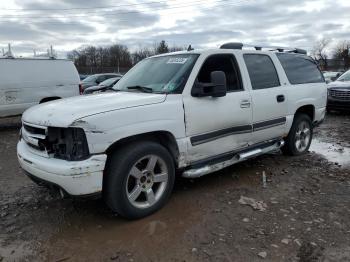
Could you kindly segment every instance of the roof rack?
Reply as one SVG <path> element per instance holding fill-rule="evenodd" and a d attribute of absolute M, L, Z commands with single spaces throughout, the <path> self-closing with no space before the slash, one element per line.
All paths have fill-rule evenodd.
<path fill-rule="evenodd" d="M 235 42 L 229 42 L 231 43 L 226 43 L 220 46 L 220 49 L 237 49 L 242 50 L 244 46 L 245 47 L 251 47 L 255 49 L 256 50 L 261 51 L 264 49 L 270 49 L 267 51 L 274 51 L 290 53 L 304 54 L 305 56 L 307 53 L 307 51 L 303 49 L 298 48 L 280 47 L 266 46 L 262 46 L 244 45 L 243 43 Z"/>
<path fill-rule="evenodd" d="M 8 44 L 8 50 L 6 53 L 3 47 L 2 49 L 2 58 L 14 58 L 14 56 L 11 49 L 11 44 Z"/>
<path fill-rule="evenodd" d="M 2 48 L 2 53 L 0 53 L 0 58 L 5 59 L 50 59 L 54 60 L 57 59 L 57 52 L 53 49 L 52 44 L 48 50 L 47 48 L 47 53 L 45 53 L 37 54 L 35 50 L 33 50 L 34 52 L 34 56 L 32 57 L 24 58 L 26 57 L 19 56 L 19 57 L 14 55 L 12 51 L 11 44 L 8 44 L 8 51 L 5 52 L 4 48 Z"/>

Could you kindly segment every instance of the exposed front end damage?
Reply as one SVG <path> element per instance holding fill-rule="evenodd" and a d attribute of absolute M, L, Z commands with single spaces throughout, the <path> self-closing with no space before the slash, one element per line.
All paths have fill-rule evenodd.
<path fill-rule="evenodd" d="M 96 194 L 102 191 L 102 187 L 103 173 L 107 157 L 105 154 L 90 155 L 89 149 L 85 133 L 82 128 L 74 127 L 63 128 L 38 126 L 26 123 L 24 123 L 21 132 L 21 137 L 17 147 L 18 159 L 21 166 L 30 177 L 55 185 L 70 195 L 74 196 L 78 196 Z"/>
<path fill-rule="evenodd" d="M 47 153 L 51 157 L 59 159 L 70 161 L 77 161 L 85 159 L 89 157 L 89 149 L 84 130 L 81 128 L 74 128 L 42 127 L 30 125 L 24 123 L 21 131 L 21 135 L 25 142 L 30 146 L 39 151 Z"/>

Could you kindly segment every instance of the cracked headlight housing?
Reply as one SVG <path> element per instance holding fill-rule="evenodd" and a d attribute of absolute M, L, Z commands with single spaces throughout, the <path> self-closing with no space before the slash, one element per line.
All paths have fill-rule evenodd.
<path fill-rule="evenodd" d="M 87 141 L 85 133 L 82 128 L 63 128 L 49 127 L 47 137 L 45 143 L 45 147 L 48 153 L 55 158 L 61 159 L 69 161 L 78 161 L 86 159 L 89 157 L 89 150 Z"/>

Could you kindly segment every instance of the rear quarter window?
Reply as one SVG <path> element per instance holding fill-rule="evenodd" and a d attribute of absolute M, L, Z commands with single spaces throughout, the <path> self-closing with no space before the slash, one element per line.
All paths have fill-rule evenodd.
<path fill-rule="evenodd" d="M 288 79 L 291 84 L 321 83 L 325 82 L 324 78 L 321 72 L 316 64 L 310 57 L 302 55 L 290 54 L 280 53 L 276 53 L 277 56 L 286 74 Z"/>

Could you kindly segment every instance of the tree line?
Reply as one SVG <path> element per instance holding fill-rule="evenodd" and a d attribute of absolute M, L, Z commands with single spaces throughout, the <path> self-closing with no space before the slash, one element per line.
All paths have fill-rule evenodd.
<path fill-rule="evenodd" d="M 348 40 L 339 41 L 334 44 L 332 40 L 327 38 L 323 38 L 315 43 L 313 48 L 311 51 L 311 55 L 320 65 L 323 70 L 337 70 L 341 69 L 346 70 L 350 68 L 350 41 Z"/>
<path fill-rule="evenodd" d="M 131 52 L 126 45 L 115 44 L 110 46 L 103 47 L 89 46 L 84 46 L 68 53 L 67 57 L 74 62 L 79 72 L 89 74 L 107 72 L 119 72 L 124 73 L 130 69 L 135 64 L 147 57 L 159 54 L 184 50 L 186 47 L 176 46 L 170 47 L 166 41 L 163 40 L 157 43 L 154 43 L 152 47 L 139 47 L 136 51 Z M 324 38 L 315 43 L 310 53 L 310 54 L 319 64 L 322 70 L 333 70 L 346 69 L 350 68 L 350 41 L 346 40 L 338 42 L 334 44 L 332 40 Z"/>
<path fill-rule="evenodd" d="M 85 73 L 89 74 L 93 73 L 112 72 L 118 71 L 123 73 L 130 69 L 135 64 L 147 57 L 159 54 L 184 50 L 184 47 L 176 46 L 171 47 L 163 40 L 158 43 L 156 43 L 151 47 L 140 47 L 132 53 L 127 46 L 118 44 L 111 45 L 106 47 L 86 46 L 73 50 L 67 54 L 67 58 L 73 61 L 78 69 L 79 73 Z"/>

